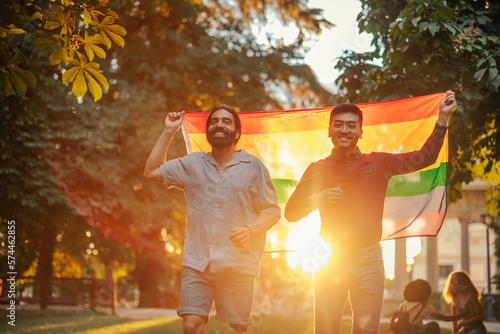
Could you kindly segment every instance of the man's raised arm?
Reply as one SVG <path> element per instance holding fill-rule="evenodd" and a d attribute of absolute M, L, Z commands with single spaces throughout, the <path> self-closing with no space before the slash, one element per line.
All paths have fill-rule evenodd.
<path fill-rule="evenodd" d="M 143 175 L 151 181 L 156 182 L 163 183 L 163 179 L 160 173 L 160 166 L 166 162 L 166 156 L 168 147 L 172 138 L 181 125 L 184 114 L 184 111 L 180 112 L 175 112 L 167 114 L 164 123 L 164 129 L 161 134 L 147 160 Z"/>

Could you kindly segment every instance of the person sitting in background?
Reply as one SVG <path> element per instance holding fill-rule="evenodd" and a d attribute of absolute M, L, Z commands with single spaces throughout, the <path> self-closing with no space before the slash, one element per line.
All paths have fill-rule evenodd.
<path fill-rule="evenodd" d="M 427 280 L 418 279 L 408 282 L 403 290 L 403 296 L 405 301 L 399 306 L 399 310 L 406 310 L 408 313 L 409 322 L 411 327 L 410 334 L 440 334 L 440 327 L 438 323 L 434 321 L 423 323 L 424 319 L 429 318 L 446 321 L 452 321 L 458 319 L 460 315 L 444 315 L 437 312 L 435 308 L 428 303 L 432 292 L 431 286 Z"/>
<path fill-rule="evenodd" d="M 446 301 L 451 304 L 451 312 L 455 315 L 456 321 L 455 319 L 452 324 L 453 334 L 486 334 L 487 332 L 483 322 L 484 318 L 483 312 L 480 303 L 481 295 L 469 276 L 465 271 L 455 271 L 449 274 L 443 293 L 443 296 Z"/>

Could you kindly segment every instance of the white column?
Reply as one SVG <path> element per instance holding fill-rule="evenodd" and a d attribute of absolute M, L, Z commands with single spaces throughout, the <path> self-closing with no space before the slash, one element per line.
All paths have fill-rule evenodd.
<path fill-rule="evenodd" d="M 469 273 L 470 273 L 469 249 L 469 219 L 459 218 L 459 219 L 461 226 L 461 269 Z"/>
<path fill-rule="evenodd" d="M 432 291 L 439 291 L 439 273 L 438 260 L 437 241 L 437 237 L 429 237 L 425 238 L 427 245 L 427 257 L 428 277 L 427 279 L 432 287 Z"/>

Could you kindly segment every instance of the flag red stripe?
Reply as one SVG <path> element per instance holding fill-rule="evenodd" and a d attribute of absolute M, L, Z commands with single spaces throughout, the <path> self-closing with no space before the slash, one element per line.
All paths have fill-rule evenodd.
<path fill-rule="evenodd" d="M 242 134 L 255 134 L 273 132 L 291 132 L 304 130 L 327 129 L 329 121 L 329 115 L 332 108 L 327 108 L 275 111 L 265 111 L 243 112 L 239 114 L 242 119 Z M 387 101 L 358 104 L 363 113 L 364 120 L 363 125 L 374 125 L 394 123 L 399 123 L 424 119 L 437 116 L 439 109 L 439 105 L 446 93 L 438 93 L 438 94 Z M 205 133 L 206 121 L 209 113 L 191 112 L 187 112 L 184 118 L 184 121 L 190 134 L 194 134 Z"/>

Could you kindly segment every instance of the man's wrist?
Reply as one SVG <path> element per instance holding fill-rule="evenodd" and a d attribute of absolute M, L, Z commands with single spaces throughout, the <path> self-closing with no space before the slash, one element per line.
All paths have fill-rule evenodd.
<path fill-rule="evenodd" d="M 443 124 L 438 121 L 436 122 L 436 126 L 444 129 L 448 129 L 448 125 L 447 124 Z"/>
<path fill-rule="evenodd" d="M 246 227 L 250 232 L 250 237 L 254 236 L 253 235 L 253 232 L 250 226 L 249 225 L 247 225 L 243 227 Z"/>

